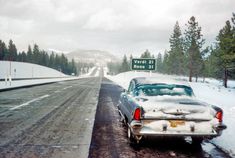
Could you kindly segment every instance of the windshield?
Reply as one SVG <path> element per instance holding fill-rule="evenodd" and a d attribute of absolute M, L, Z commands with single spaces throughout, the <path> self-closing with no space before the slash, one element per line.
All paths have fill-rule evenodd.
<path fill-rule="evenodd" d="M 149 85 L 141 85 L 136 88 L 136 90 L 135 94 L 138 96 L 161 96 L 165 95 L 174 96 L 192 96 L 193 94 L 193 92 L 191 88 L 187 86 L 182 85 L 166 84 L 153 84 Z"/>

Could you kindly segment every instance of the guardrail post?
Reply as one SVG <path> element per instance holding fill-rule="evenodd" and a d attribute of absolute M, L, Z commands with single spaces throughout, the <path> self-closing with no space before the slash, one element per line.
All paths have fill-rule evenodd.
<path fill-rule="evenodd" d="M 5 85 L 7 85 L 7 81 L 8 77 L 6 75 L 5 77 Z"/>
<path fill-rule="evenodd" d="M 9 77 L 10 87 L 11 85 L 12 79 L 10 74 L 9 76 Z"/>

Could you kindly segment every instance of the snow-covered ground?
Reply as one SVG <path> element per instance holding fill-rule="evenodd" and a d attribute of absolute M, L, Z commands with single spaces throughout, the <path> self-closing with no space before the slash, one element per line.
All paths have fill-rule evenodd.
<path fill-rule="evenodd" d="M 91 76 L 92 72 L 98 67 L 94 67 L 90 68 L 88 73 L 84 74 L 83 74 L 80 76 L 86 77 Z"/>
<path fill-rule="evenodd" d="M 76 76 L 69 76 L 62 73 L 56 70 L 43 66 L 35 64 L 28 63 L 18 62 L 0 61 L 0 90 L 20 87 L 34 85 L 49 83 L 63 81 L 77 79 L 86 77 L 90 77 L 90 74 L 97 68 L 95 67 L 91 68 L 88 73 L 78 77 Z M 23 80 L 13 80 L 15 79 L 25 79 Z"/>
<path fill-rule="evenodd" d="M 198 83 L 194 82 L 189 83 L 193 89 L 195 94 L 198 99 L 211 104 L 221 107 L 224 111 L 224 122 L 228 127 L 223 133 L 221 137 L 216 138 L 212 140 L 213 143 L 220 147 L 225 151 L 229 153 L 232 157 L 233 156 L 235 155 L 235 138 L 234 134 L 235 128 L 235 81 L 229 81 L 228 84 L 229 88 L 225 88 L 222 86 L 222 82 L 214 79 L 206 79 L 204 84 L 200 78 Z M 132 71 L 124 73 L 119 74 L 115 76 L 111 76 L 107 75 L 107 68 L 105 68 L 104 71 L 105 77 L 113 81 L 127 90 L 130 80 L 135 77 L 146 77 L 148 76 L 166 78 L 173 78 L 187 81 L 187 77 L 178 76 L 162 75 L 164 74 L 153 73 L 151 74 L 147 72 L 134 72 Z"/>
<path fill-rule="evenodd" d="M 4 82 L 6 81 L 0 81 L 0 90 L 12 88 L 14 88 L 26 86 L 35 85 L 49 83 L 63 81 L 76 79 L 79 77 L 67 77 L 65 78 L 56 78 L 46 79 L 42 79 L 26 80 L 20 80 L 10 81 Z"/>
<path fill-rule="evenodd" d="M 14 79 L 15 78 L 35 78 L 54 77 L 65 77 L 68 76 L 54 69 L 43 66 L 40 65 L 23 62 L 4 61 L 0 61 L 0 79 L 5 79 L 6 77 Z"/>

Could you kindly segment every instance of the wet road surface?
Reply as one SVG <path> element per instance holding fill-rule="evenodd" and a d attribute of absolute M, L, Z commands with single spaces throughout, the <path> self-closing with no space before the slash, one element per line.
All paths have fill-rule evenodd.
<path fill-rule="evenodd" d="M 128 140 L 127 135 L 127 130 L 125 126 L 119 121 L 120 119 L 116 106 L 122 89 L 107 79 L 103 79 L 100 91 L 99 100 L 95 120 L 90 149 L 89 158 L 144 158 L 163 158 L 170 157 L 189 158 L 193 157 L 198 158 L 210 158 L 212 157 L 219 158 L 223 157 L 228 158 L 229 156 L 224 152 L 212 144 L 208 141 L 204 141 L 201 145 L 196 145 L 192 144 L 190 139 L 186 140 L 182 139 L 158 138 L 146 138 L 140 145 L 136 146 L 131 145 Z"/>
<path fill-rule="evenodd" d="M 127 138 L 127 128 L 119 121 L 120 117 L 116 107 L 122 88 L 104 78 L 100 90 L 101 77 L 93 77 L 70 81 L 62 82 L 28 88 L 19 89 L 0 93 L 0 158 L 48 158 L 52 157 L 59 158 L 83 158 L 87 157 L 94 158 L 116 158 L 120 157 L 129 158 L 140 158 L 144 157 L 149 158 L 154 157 L 158 158 L 169 157 L 204 157 L 208 158 L 213 157 L 229 157 L 228 155 L 208 141 L 204 142 L 201 146 L 196 146 L 192 144 L 190 140 L 155 138 L 147 138 L 138 146 L 134 146 L 130 144 Z"/>
<path fill-rule="evenodd" d="M 0 93 L 0 158 L 36 158 L 41 157 L 49 158 L 53 157 L 57 158 L 62 157 L 68 158 L 73 157 L 83 158 L 87 156 L 90 144 L 92 130 L 98 99 L 101 77 L 92 77 L 71 81 L 61 82 L 52 84 L 3 92 Z"/>

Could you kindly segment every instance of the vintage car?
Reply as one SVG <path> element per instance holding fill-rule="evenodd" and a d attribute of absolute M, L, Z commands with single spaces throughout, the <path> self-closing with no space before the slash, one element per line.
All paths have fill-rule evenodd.
<path fill-rule="evenodd" d="M 121 116 L 121 121 L 127 125 L 127 129 L 128 137 L 132 143 L 139 143 L 143 136 L 159 136 L 163 137 L 167 136 L 176 137 L 191 137 L 193 143 L 200 144 L 205 139 L 211 139 L 221 135 L 223 130 L 227 128 L 223 123 L 223 112 L 221 108 L 197 100 L 192 89 L 187 82 L 167 79 L 162 79 L 152 78 L 135 78 L 131 80 L 128 90 L 121 93 L 119 103 L 117 106 L 119 113 Z"/>

